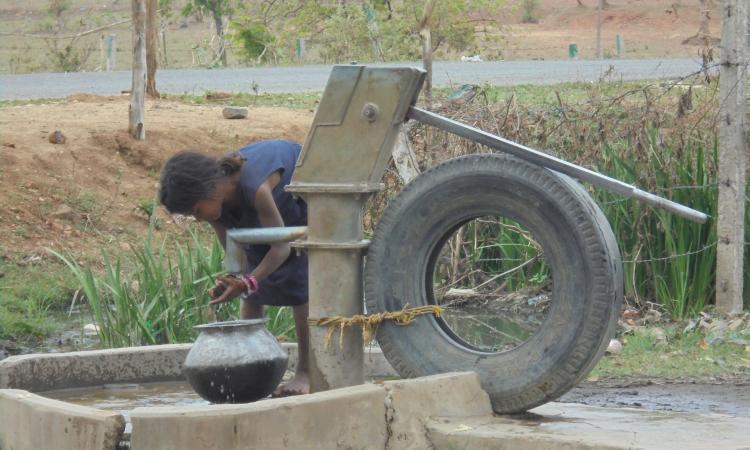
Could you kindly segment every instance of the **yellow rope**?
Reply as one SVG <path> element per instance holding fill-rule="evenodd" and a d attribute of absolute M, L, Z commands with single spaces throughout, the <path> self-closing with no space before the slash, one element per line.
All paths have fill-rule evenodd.
<path fill-rule="evenodd" d="M 402 310 L 385 312 L 368 315 L 355 315 L 351 317 L 338 316 L 315 319 L 308 319 L 309 324 L 317 326 L 324 326 L 328 327 L 325 343 L 327 349 L 334 333 L 338 327 L 340 333 L 339 340 L 339 348 L 343 348 L 343 333 L 345 327 L 359 326 L 362 330 L 363 340 L 365 344 L 369 343 L 372 339 L 379 325 L 385 320 L 392 320 L 398 325 L 404 326 L 410 324 L 415 320 L 417 316 L 425 314 L 434 314 L 437 318 L 443 313 L 444 309 L 438 305 L 433 305 L 410 308 L 406 305 Z"/>

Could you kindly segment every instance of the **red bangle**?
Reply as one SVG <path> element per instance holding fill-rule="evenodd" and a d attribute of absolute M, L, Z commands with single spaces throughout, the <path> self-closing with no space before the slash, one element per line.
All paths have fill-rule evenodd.
<path fill-rule="evenodd" d="M 240 277 L 246 286 L 247 290 L 251 293 L 253 292 L 257 292 L 259 283 L 258 284 L 257 278 L 253 275 L 248 274 L 244 274 Z"/>

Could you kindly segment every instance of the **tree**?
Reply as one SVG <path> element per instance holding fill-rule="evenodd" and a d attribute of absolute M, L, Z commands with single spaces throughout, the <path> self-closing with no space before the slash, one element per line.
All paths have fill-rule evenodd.
<path fill-rule="evenodd" d="M 185 16 L 189 16 L 198 13 L 210 13 L 213 17 L 217 35 L 219 42 L 219 48 L 217 52 L 217 60 L 220 60 L 223 66 L 227 65 L 226 47 L 224 27 L 224 17 L 229 16 L 234 10 L 233 4 L 231 0 L 189 0 L 181 12 Z"/>
<path fill-rule="evenodd" d="M 538 0 L 522 0 L 522 7 L 523 12 L 522 23 L 537 23 L 538 19 L 536 15 L 538 6 Z"/>
<path fill-rule="evenodd" d="M 436 2 L 436 0 L 426 0 L 422 16 L 419 25 L 420 31 L 419 33 L 422 40 L 423 56 L 423 64 L 424 68 L 427 73 L 423 91 L 429 106 L 431 106 L 432 100 L 432 55 L 433 51 L 430 26 L 430 20 L 432 16 Z"/>
<path fill-rule="evenodd" d="M 382 18 L 382 49 L 389 59 L 423 58 L 428 75 L 425 87 L 425 95 L 429 95 L 431 80 L 431 65 L 432 55 L 441 49 L 463 52 L 477 52 L 476 32 L 478 27 L 496 23 L 494 17 L 504 0 L 442 0 L 433 2 L 428 0 L 406 0 L 402 2 L 394 2 L 389 13 L 392 19 Z"/>
<path fill-rule="evenodd" d="M 158 47 L 158 41 L 157 30 L 159 21 L 157 14 L 157 0 L 147 0 L 146 9 L 146 55 L 147 75 L 146 92 L 149 96 L 158 98 L 159 94 L 156 88 L 156 78 Z"/>
<path fill-rule="evenodd" d="M 48 48 L 47 58 L 51 61 L 54 70 L 65 72 L 76 72 L 82 69 L 87 62 L 94 49 L 91 43 L 81 46 L 77 45 L 80 39 L 87 34 L 80 33 L 69 37 L 64 36 L 64 32 L 68 27 L 65 19 L 65 15 L 71 8 L 71 0 L 50 0 L 47 9 L 47 11 L 53 22 L 51 23 L 46 23 L 41 27 L 46 31 L 50 31 L 53 33 L 43 39 Z M 84 19 L 82 18 L 79 25 L 84 25 Z"/>
<path fill-rule="evenodd" d="M 686 39 L 681 43 L 684 45 L 701 45 L 708 46 L 717 44 L 720 41 L 716 38 L 711 37 L 710 29 L 711 11 L 714 5 L 712 0 L 700 0 L 700 14 L 701 18 L 698 31 L 695 35 Z"/>

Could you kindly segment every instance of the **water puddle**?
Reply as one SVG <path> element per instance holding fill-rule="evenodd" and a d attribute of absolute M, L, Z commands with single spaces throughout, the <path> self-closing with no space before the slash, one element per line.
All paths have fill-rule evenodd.
<path fill-rule="evenodd" d="M 52 322 L 59 325 L 58 330 L 53 333 L 37 345 L 24 349 L 20 353 L 56 353 L 87 350 L 91 350 L 100 348 L 100 341 L 90 312 L 87 306 L 77 305 L 67 311 L 50 313 L 48 319 Z"/>
<path fill-rule="evenodd" d="M 750 387 L 747 383 L 729 384 L 703 384 L 699 383 L 679 384 L 654 384 L 642 386 L 620 387 L 598 387 L 585 383 L 564 395 L 559 401 L 606 407 L 625 407 L 656 411 L 669 411 L 726 414 L 734 416 L 750 417 Z"/>
<path fill-rule="evenodd" d="M 117 412 L 123 415 L 126 422 L 125 433 L 126 437 L 130 435 L 132 428 L 129 412 L 138 407 L 208 405 L 209 403 L 200 397 L 186 381 L 176 381 L 174 382 L 164 382 L 133 384 L 110 384 L 99 386 L 42 392 L 38 394 L 45 397 L 78 405 Z"/>
<path fill-rule="evenodd" d="M 138 407 L 153 406 L 172 406 L 205 405 L 210 404 L 198 395 L 187 382 L 181 381 L 167 382 L 132 384 L 111 384 L 100 386 L 43 392 L 39 394 L 46 397 L 79 405 L 125 413 Z"/>

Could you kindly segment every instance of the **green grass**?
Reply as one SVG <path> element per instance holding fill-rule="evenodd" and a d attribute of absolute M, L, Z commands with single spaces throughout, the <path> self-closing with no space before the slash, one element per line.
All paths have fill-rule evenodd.
<path fill-rule="evenodd" d="M 627 93 L 646 90 L 659 94 L 664 93 L 664 88 L 670 82 L 655 80 L 625 81 L 617 81 L 609 82 L 605 79 L 604 82 L 568 82 L 549 85 L 521 84 L 507 86 L 481 85 L 480 94 L 488 103 L 504 103 L 512 99 L 519 104 L 529 107 L 543 106 L 548 107 L 573 106 L 591 101 L 594 93 L 593 98 L 602 99 L 614 98 Z M 434 88 L 435 97 L 448 97 L 452 94 L 457 94 L 460 86 Z M 668 90 L 667 97 L 675 97 L 683 92 L 677 88 Z"/>
<path fill-rule="evenodd" d="M 205 235 L 192 230 L 187 238 L 169 237 L 157 244 L 150 237 L 128 251 L 112 255 L 102 250 L 103 271 L 94 270 L 91 266 L 78 263 L 68 256 L 53 252 L 70 270 L 88 302 L 94 321 L 99 327 L 99 337 L 104 347 L 117 347 L 192 342 L 198 333 L 192 327 L 205 322 L 238 319 L 240 302 L 236 300 L 214 307 L 209 304 L 208 290 L 214 285 L 215 278 L 223 273 L 223 251 L 217 239 L 212 236 L 208 242 Z M 281 335 L 290 340 L 294 339 L 294 323 L 288 308 L 267 308 L 267 326 L 274 335 Z"/>
<path fill-rule="evenodd" d="M 614 378 L 633 377 L 648 377 L 673 379 L 680 378 L 695 378 L 715 376 L 750 376 L 750 353 L 745 346 L 730 342 L 717 343 L 712 345 L 706 344 L 704 336 L 700 332 L 683 333 L 673 327 L 664 329 L 667 342 L 661 342 L 647 329 L 622 338 L 623 349 L 620 355 L 604 356 L 588 378 L 591 379 L 610 377 Z"/>
<path fill-rule="evenodd" d="M 57 328 L 56 324 L 48 320 L 49 312 L 62 310 L 68 306 L 74 292 L 74 281 L 72 275 L 62 265 L 49 263 L 21 266 L 7 262 L 0 262 L 0 271 L 3 275 L 0 279 L 0 339 L 15 338 L 22 344 L 29 343 L 52 332 Z"/>

